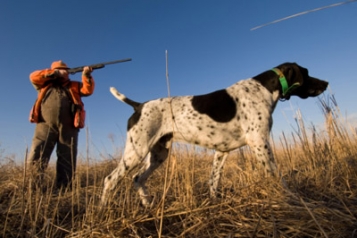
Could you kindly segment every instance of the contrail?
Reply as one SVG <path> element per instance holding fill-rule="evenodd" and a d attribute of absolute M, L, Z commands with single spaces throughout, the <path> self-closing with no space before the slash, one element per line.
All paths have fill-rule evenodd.
<path fill-rule="evenodd" d="M 325 9 L 342 5 L 354 2 L 356 2 L 357 0 L 349 0 L 347 1 L 341 2 L 333 4 L 326 6 L 321 7 L 310 10 L 309 10 L 295 14 L 289 16 L 276 20 L 273 21 L 262 25 L 251 28 L 251 31 L 267 26 L 273 24 L 286 20 L 292 18 L 296 17 L 313 12 Z"/>

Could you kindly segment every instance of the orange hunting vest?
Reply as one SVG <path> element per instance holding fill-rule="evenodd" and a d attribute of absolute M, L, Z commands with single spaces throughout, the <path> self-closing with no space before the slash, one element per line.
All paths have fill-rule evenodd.
<path fill-rule="evenodd" d="M 83 128 L 85 125 L 85 114 L 84 105 L 81 99 L 80 88 L 80 82 L 74 81 L 70 81 L 66 83 L 63 86 L 68 88 L 68 90 L 71 96 L 71 99 L 75 107 L 74 118 L 74 127 L 77 128 Z M 40 119 L 41 108 L 41 104 L 44 97 L 49 88 L 54 84 L 50 83 L 49 84 L 42 88 L 41 88 L 37 98 L 31 110 L 29 119 L 31 123 L 38 123 Z"/>

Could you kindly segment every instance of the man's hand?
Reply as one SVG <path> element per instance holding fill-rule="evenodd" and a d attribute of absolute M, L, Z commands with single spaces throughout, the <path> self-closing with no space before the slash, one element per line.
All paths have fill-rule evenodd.
<path fill-rule="evenodd" d="M 89 80 L 91 77 L 91 73 L 93 70 L 91 67 L 87 66 L 86 65 L 83 69 L 82 75 L 86 76 Z"/>

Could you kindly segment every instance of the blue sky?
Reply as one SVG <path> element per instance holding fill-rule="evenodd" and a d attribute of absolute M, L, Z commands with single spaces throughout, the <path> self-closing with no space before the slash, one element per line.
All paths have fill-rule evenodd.
<path fill-rule="evenodd" d="M 142 101 L 168 96 L 165 74 L 165 51 L 168 50 L 168 59 L 171 96 L 202 94 L 227 87 L 239 80 L 249 78 L 284 62 L 295 62 L 309 69 L 311 75 L 331 82 L 329 91 L 333 92 L 344 116 L 353 118 L 356 113 L 357 89 L 357 2 L 310 13 L 252 31 L 253 27 L 304 11 L 335 3 L 339 0 L 226 0 L 222 1 L 202 0 L 136 0 L 88 1 L 2 0 L 0 11 L 0 70 L 1 76 L 0 99 L 0 149 L 6 154 L 10 154 L 22 159 L 26 148 L 30 147 L 35 125 L 28 122 L 28 116 L 37 94 L 29 80 L 29 74 L 34 70 L 48 68 L 53 61 L 61 59 L 73 67 L 124 58 L 133 58 L 131 62 L 107 66 L 92 73 L 96 83 L 96 90 L 92 96 L 84 99 L 87 115 L 88 137 L 85 130 L 80 131 L 79 152 L 84 155 L 87 138 L 92 156 L 113 154 L 115 150 L 122 147 L 125 139 L 126 121 L 132 112 L 132 108 L 116 100 L 109 92 L 109 87 L 114 86 L 133 100 Z M 322 124 L 323 118 L 316 98 L 305 99 L 293 98 L 289 101 L 279 103 L 274 113 L 273 135 L 291 131 L 296 109 L 300 109 L 307 123 Z M 72 76 L 72 80 L 80 80 L 80 73 Z"/>

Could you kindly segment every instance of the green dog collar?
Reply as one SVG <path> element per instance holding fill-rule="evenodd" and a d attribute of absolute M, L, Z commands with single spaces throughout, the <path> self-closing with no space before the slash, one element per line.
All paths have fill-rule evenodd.
<path fill-rule="evenodd" d="M 284 97 L 289 93 L 290 93 L 298 87 L 301 86 L 299 82 L 295 83 L 289 87 L 288 84 L 288 83 L 284 75 L 281 71 L 281 70 L 277 68 L 273 68 L 272 71 L 273 71 L 279 76 L 279 80 L 282 87 L 282 96 Z"/>

